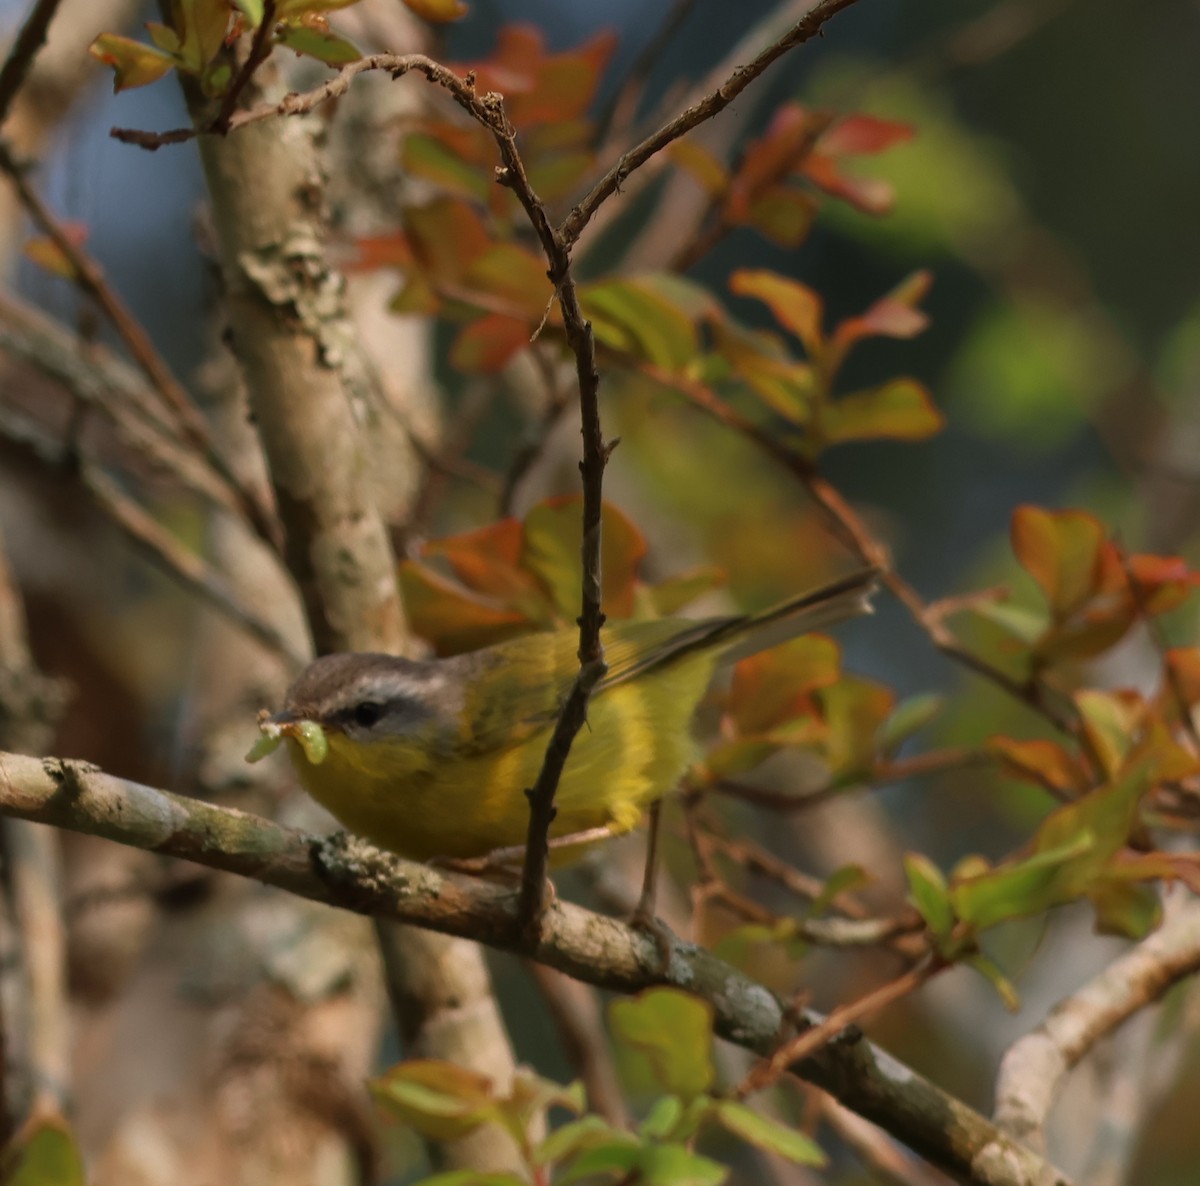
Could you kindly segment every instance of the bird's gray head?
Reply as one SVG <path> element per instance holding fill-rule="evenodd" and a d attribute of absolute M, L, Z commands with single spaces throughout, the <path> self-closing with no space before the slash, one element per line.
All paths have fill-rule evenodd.
<path fill-rule="evenodd" d="M 395 656 L 370 653 L 336 653 L 316 659 L 297 678 L 285 694 L 283 710 L 269 719 L 280 725 L 307 719 L 360 740 L 388 735 L 409 735 L 435 723 L 453 724 L 456 707 L 461 704 L 461 689 L 455 688 L 438 662 L 418 662 Z"/>

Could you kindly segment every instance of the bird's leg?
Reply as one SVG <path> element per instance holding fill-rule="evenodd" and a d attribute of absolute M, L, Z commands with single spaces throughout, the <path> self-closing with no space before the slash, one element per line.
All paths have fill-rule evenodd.
<path fill-rule="evenodd" d="M 663 975 L 669 966 L 672 949 L 675 937 L 666 924 L 655 915 L 658 856 L 658 845 L 662 800 L 657 800 L 650 806 L 642 889 L 637 904 L 629 921 L 630 926 L 650 935 L 656 942 L 660 962 L 656 972 Z"/>

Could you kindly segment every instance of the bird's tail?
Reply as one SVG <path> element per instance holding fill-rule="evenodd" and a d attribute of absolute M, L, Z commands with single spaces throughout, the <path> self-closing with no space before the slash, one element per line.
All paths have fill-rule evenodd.
<path fill-rule="evenodd" d="M 756 613 L 732 618 L 719 626 L 707 644 L 721 647 L 723 634 L 729 640 L 721 656 L 722 662 L 735 662 L 805 633 L 823 629 L 848 619 L 873 613 L 871 598 L 878 588 L 879 571 L 873 568 L 861 570 Z"/>

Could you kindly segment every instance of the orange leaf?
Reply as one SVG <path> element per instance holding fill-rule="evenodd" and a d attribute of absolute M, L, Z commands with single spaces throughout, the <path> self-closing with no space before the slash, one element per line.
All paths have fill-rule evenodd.
<path fill-rule="evenodd" d="M 163 77 L 177 62 L 174 57 L 153 47 L 126 37 L 114 34 L 102 34 L 93 41 L 89 48 L 89 54 L 114 69 L 114 92 L 148 85 Z"/>
<path fill-rule="evenodd" d="M 922 332 L 929 324 L 928 316 L 915 307 L 927 294 L 932 283 L 932 274 L 926 270 L 918 270 L 910 275 L 894 289 L 874 303 L 860 316 L 847 319 L 838 325 L 833 336 L 833 349 L 834 365 L 839 364 L 851 346 L 865 337 L 880 336 L 901 339 L 911 338 Z"/>
<path fill-rule="evenodd" d="M 749 207 L 762 192 L 781 181 L 800 164 L 810 151 L 826 121 L 826 117 L 812 113 L 796 103 L 787 103 L 777 110 L 764 136 L 750 142 L 730 186 L 726 215 L 730 221 L 741 222 L 746 220 Z"/>
<path fill-rule="evenodd" d="M 27 258 L 53 274 L 69 280 L 75 279 L 76 273 L 74 265 L 56 242 L 47 236 L 39 236 L 29 240 L 24 244 L 23 251 Z M 88 227 L 82 222 L 67 222 L 60 225 L 64 235 L 73 246 L 80 247 L 85 243 L 88 235 Z"/>
<path fill-rule="evenodd" d="M 453 198 L 441 198 L 423 206 L 406 208 L 404 212 L 405 231 L 415 259 L 437 285 L 459 283 L 467 269 L 492 243 L 479 214 L 467 202 Z"/>
<path fill-rule="evenodd" d="M 1200 647 L 1193 646 L 1170 649 L 1166 655 L 1166 662 L 1172 673 L 1180 694 L 1186 703 L 1190 706 L 1200 703 Z"/>
<path fill-rule="evenodd" d="M 838 121 L 820 140 L 821 151 L 832 156 L 870 154 L 879 153 L 897 144 L 911 140 L 915 133 L 911 125 L 883 119 L 865 114 L 854 114 Z"/>
<path fill-rule="evenodd" d="M 776 726 L 806 711 L 811 714 L 810 693 L 836 682 L 840 674 L 840 648 L 834 640 L 822 634 L 809 634 L 745 659 L 735 665 L 727 702 L 731 717 L 740 735 L 752 735 L 769 732 Z"/>
<path fill-rule="evenodd" d="M 1096 591 L 1102 574 L 1101 555 L 1106 530 L 1093 515 L 1074 510 L 1053 512 L 1025 504 L 1014 512 L 1011 525 L 1012 546 L 1019 561 L 1041 587 L 1055 616 L 1061 618 L 1080 608 Z"/>
<path fill-rule="evenodd" d="M 530 326 L 541 320 L 554 291 L 548 278 L 545 260 L 524 248 L 512 243 L 496 243 L 489 247 L 472 261 L 462 277 L 464 284 L 512 306 L 510 313 L 527 317 L 526 334 L 528 339 Z"/>
<path fill-rule="evenodd" d="M 541 580 L 563 619 L 574 620 L 580 609 L 581 579 L 582 498 L 576 495 L 547 499 L 530 510 L 524 521 L 522 565 Z M 614 505 L 606 502 L 602 509 L 602 605 L 611 617 L 629 617 L 633 611 L 637 573 L 647 549 L 645 538 L 632 521 Z"/>
<path fill-rule="evenodd" d="M 446 23 L 459 20 L 469 12 L 468 6 L 460 0 L 403 0 L 406 6 L 416 15 L 432 23 Z"/>
<path fill-rule="evenodd" d="M 811 359 L 819 358 L 824 347 L 822 329 L 823 307 L 820 296 L 814 291 L 797 281 L 768 270 L 739 269 L 732 274 L 729 283 L 730 290 L 738 295 L 752 297 L 766 304 L 779 324 L 799 337 Z"/>
<path fill-rule="evenodd" d="M 838 159 L 818 150 L 810 153 L 805 157 L 801 171 L 812 183 L 825 192 L 848 203 L 864 213 L 875 215 L 885 214 L 891 209 L 894 199 L 893 187 L 886 181 L 874 178 L 856 178 L 842 172 Z"/>
<path fill-rule="evenodd" d="M 1055 790 L 1084 791 L 1088 786 L 1087 774 L 1079 766 L 1075 758 L 1056 742 L 1048 740 L 1017 740 L 1000 734 L 988 739 L 984 747 L 999 758 L 1006 771 L 1015 777 L 1031 781 Z"/>
<path fill-rule="evenodd" d="M 536 628 L 544 628 L 550 621 L 534 621 L 518 610 L 478 596 L 421 564 L 406 560 L 399 566 L 399 577 L 406 609 L 415 631 L 431 643 L 439 656 L 457 654 L 481 648 Z"/>
<path fill-rule="evenodd" d="M 936 434 L 944 427 L 945 418 L 934 404 L 928 391 L 914 379 L 898 378 L 873 389 L 850 394 L 820 405 L 815 433 L 829 443 L 842 443 L 847 441 L 884 438 L 904 440 L 921 440 Z"/>
<path fill-rule="evenodd" d="M 686 138 L 672 144 L 666 151 L 671 160 L 690 174 L 710 197 L 717 198 L 725 192 L 729 184 L 729 175 L 724 166 L 709 149 L 698 142 Z"/>
<path fill-rule="evenodd" d="M 489 313 L 465 326 L 458 334 L 449 352 L 449 362 L 456 369 L 467 374 L 494 374 L 500 371 L 522 350 L 530 345 L 530 327 L 527 321 L 496 313 Z"/>

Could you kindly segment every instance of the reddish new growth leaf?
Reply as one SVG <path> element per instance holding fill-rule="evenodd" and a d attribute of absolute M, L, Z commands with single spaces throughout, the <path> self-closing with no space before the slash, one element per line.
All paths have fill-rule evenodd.
<path fill-rule="evenodd" d="M 834 378 L 852 347 L 861 340 L 874 336 L 908 338 L 924 330 L 929 320 L 916 306 L 930 289 L 930 273 L 916 272 L 860 315 L 841 322 L 829 338 L 823 329 L 823 305 L 819 295 L 799 281 L 765 270 L 736 270 L 730 281 L 731 291 L 763 301 L 779 324 L 799 338 L 812 365 L 807 397 L 797 404 L 794 387 L 780 388 L 777 380 L 764 387 L 750 371 L 745 379 L 769 405 L 805 429 L 804 447 L 812 456 L 828 445 L 857 440 L 889 438 L 911 440 L 925 439 L 941 430 L 945 421 L 926 388 L 915 379 L 905 377 L 891 380 L 877 387 L 833 398 Z M 787 403 L 795 404 L 795 412 L 788 411 Z M 777 365 L 768 369 L 778 374 Z"/>
<path fill-rule="evenodd" d="M 1038 584 L 1048 603 L 1049 621 L 1032 642 L 1032 658 L 1040 665 L 1092 657 L 1110 648 L 1124 636 L 1140 614 L 1159 614 L 1178 607 L 1200 579 L 1180 558 L 1138 554 L 1123 558 L 1098 519 L 1086 512 L 1075 510 L 1051 511 L 1024 505 L 1013 512 L 1012 543 L 1017 559 Z"/>
<path fill-rule="evenodd" d="M 914 133 L 911 126 L 861 114 L 846 117 L 821 138 L 815 150 L 806 156 L 802 169 L 806 178 L 829 195 L 843 200 L 865 213 L 879 215 L 890 210 L 893 200 L 893 192 L 889 183 L 876 179 L 855 177 L 845 171 L 845 157 L 878 153 L 912 138 Z"/>
<path fill-rule="evenodd" d="M 515 127 L 524 130 L 539 124 L 556 124 L 581 118 L 586 114 L 616 44 L 616 35 L 610 32 L 600 33 L 578 47 L 556 54 L 547 52 L 542 31 L 532 25 L 515 24 L 502 27 L 495 52 L 490 59 L 452 66 L 461 75 L 473 70 L 480 91 L 494 90 L 504 94 L 507 112 Z"/>
<path fill-rule="evenodd" d="M 580 496 L 569 496 L 545 501 L 532 508 L 523 522 L 510 518 L 472 531 L 425 544 L 420 560 L 403 562 L 400 577 L 414 630 L 433 644 L 440 656 L 475 649 L 515 635 L 573 622 L 579 610 Z M 630 617 L 654 605 L 661 590 L 665 604 L 673 610 L 720 583 L 716 573 L 690 574 L 681 587 L 669 580 L 663 587 L 645 585 L 638 574 L 647 549 L 645 539 L 630 519 L 608 502 L 603 507 L 602 603 L 611 618 Z M 440 560 L 449 570 L 450 576 L 428 563 Z"/>

